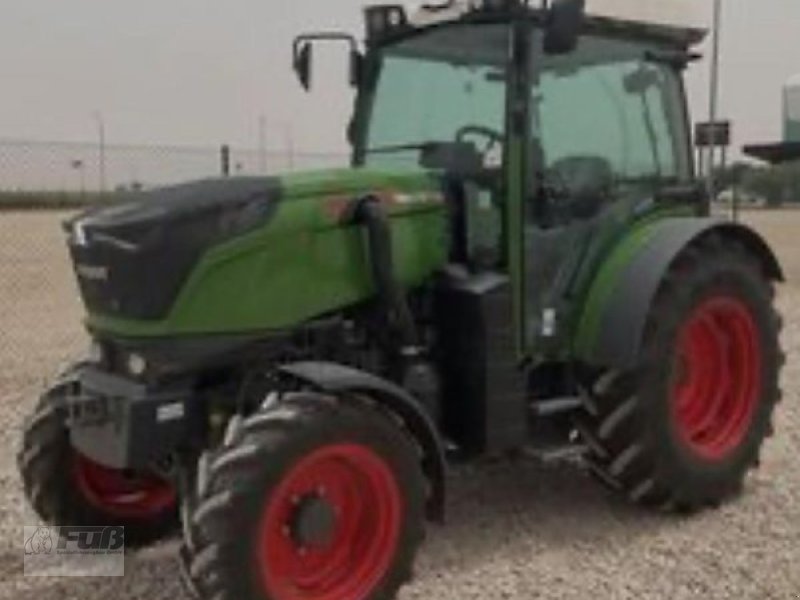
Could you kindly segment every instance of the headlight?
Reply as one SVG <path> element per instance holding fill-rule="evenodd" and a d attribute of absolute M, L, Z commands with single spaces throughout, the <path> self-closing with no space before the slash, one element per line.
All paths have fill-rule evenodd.
<path fill-rule="evenodd" d="M 93 341 L 90 345 L 88 352 L 88 358 L 91 363 L 98 364 L 102 363 L 104 359 L 104 351 L 103 347 L 101 343 L 97 341 Z"/>
<path fill-rule="evenodd" d="M 129 355 L 126 360 L 126 366 L 129 373 L 130 374 L 136 377 L 144 375 L 148 367 L 146 359 L 141 355 L 133 353 Z"/>

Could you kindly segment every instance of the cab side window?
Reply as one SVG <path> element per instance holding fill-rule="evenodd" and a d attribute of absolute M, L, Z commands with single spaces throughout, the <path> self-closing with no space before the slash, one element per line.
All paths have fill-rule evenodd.
<path fill-rule="evenodd" d="M 649 60 L 649 51 L 640 44 L 588 36 L 572 54 L 558 57 L 537 56 L 533 90 L 532 131 L 538 180 L 551 194 L 569 199 L 566 205 L 574 218 L 589 217 L 615 198 L 633 193 L 641 194 L 661 185 L 685 180 L 691 175 L 680 79 L 672 67 Z"/>

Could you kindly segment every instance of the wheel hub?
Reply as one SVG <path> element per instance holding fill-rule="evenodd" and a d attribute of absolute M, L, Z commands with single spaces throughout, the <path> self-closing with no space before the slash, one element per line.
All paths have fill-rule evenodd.
<path fill-rule="evenodd" d="M 403 509 L 401 493 L 390 466 L 382 458 L 367 447 L 355 444 L 342 444 L 319 448 L 290 469 L 270 495 L 260 523 L 259 561 L 267 596 L 279 600 L 363 600 L 371 595 L 391 566 L 401 533 Z"/>
<path fill-rule="evenodd" d="M 325 499 L 324 493 L 318 493 L 307 496 L 301 499 L 288 527 L 290 531 L 292 539 L 298 547 L 305 548 L 310 547 L 323 548 L 329 546 L 333 540 L 337 522 L 336 511 L 332 504 Z"/>
<path fill-rule="evenodd" d="M 740 447 L 750 428 L 759 399 L 762 374 L 760 340 L 755 320 L 749 307 L 742 300 L 725 296 L 718 296 L 705 301 L 694 310 L 680 331 L 673 375 L 673 417 L 678 434 L 690 449 L 703 458 L 712 461 L 723 460 Z"/>

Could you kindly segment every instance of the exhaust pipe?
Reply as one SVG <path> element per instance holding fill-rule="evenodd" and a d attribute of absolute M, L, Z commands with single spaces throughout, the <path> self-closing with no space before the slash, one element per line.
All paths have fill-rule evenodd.
<path fill-rule="evenodd" d="M 380 301 L 384 308 L 389 325 L 395 329 L 401 338 L 404 353 L 416 350 L 419 342 L 415 323 L 404 292 L 395 277 L 392 244 L 392 235 L 388 217 L 379 199 L 373 196 L 368 196 L 359 201 L 355 209 L 355 222 L 364 224 L 367 230 L 368 250 L 372 275 Z"/>

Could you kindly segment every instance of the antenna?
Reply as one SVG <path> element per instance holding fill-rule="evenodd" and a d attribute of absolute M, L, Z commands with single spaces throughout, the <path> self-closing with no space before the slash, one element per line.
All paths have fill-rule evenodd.
<path fill-rule="evenodd" d="M 719 86 L 720 54 L 720 40 L 722 11 L 721 0 L 714 0 L 714 11 L 712 39 L 713 48 L 712 53 L 711 73 L 710 82 L 710 95 L 709 120 L 712 128 L 716 128 L 716 124 L 718 116 Z M 710 200 L 713 200 L 715 196 L 715 187 L 714 170 L 716 155 L 716 146 L 712 142 L 708 149 L 708 157 L 707 190 Z"/>

